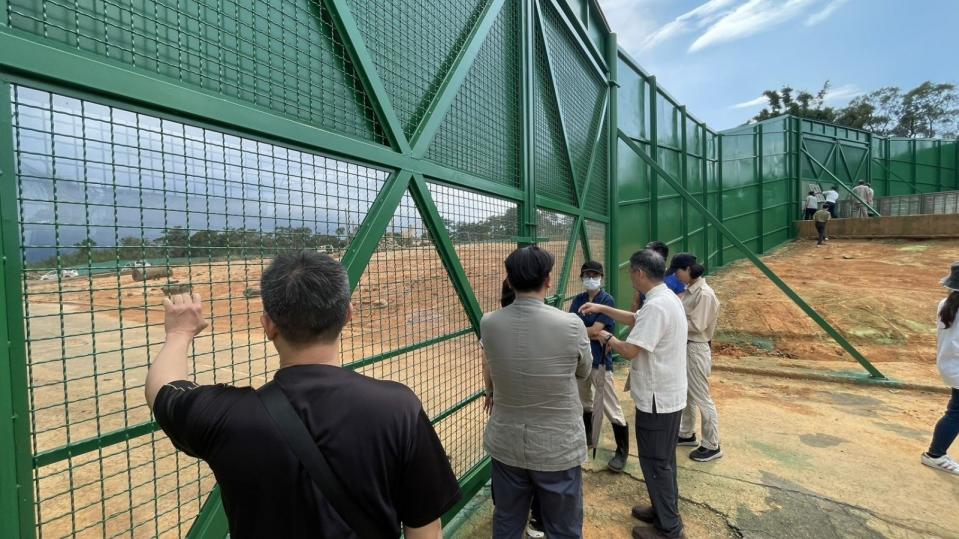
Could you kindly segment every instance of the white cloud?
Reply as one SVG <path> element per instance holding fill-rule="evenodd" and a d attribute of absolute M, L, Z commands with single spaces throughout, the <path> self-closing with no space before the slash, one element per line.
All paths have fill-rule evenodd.
<path fill-rule="evenodd" d="M 728 13 L 727 7 L 734 4 L 739 0 L 709 0 L 703 4 L 681 15 L 662 26 L 643 40 L 641 48 L 645 50 L 653 47 L 662 42 L 685 33 L 707 26 Z"/>
<path fill-rule="evenodd" d="M 737 40 L 770 30 L 779 25 L 803 15 L 807 8 L 817 3 L 817 0 L 788 0 L 784 3 L 779 1 L 765 0 L 749 0 L 721 18 L 713 24 L 689 46 L 689 52 L 694 52 L 713 45 Z"/>
<path fill-rule="evenodd" d="M 831 88 L 823 102 L 828 103 L 844 102 L 861 95 L 864 93 L 859 87 L 854 84 L 848 84 L 832 89 Z"/>
<path fill-rule="evenodd" d="M 756 98 L 748 101 L 747 101 L 732 105 L 729 108 L 737 109 L 750 108 L 766 104 L 768 99 L 764 96 L 760 96 Z"/>
<path fill-rule="evenodd" d="M 617 33 L 618 44 L 627 51 L 633 54 L 638 52 L 645 37 L 657 30 L 653 14 L 653 4 L 658 3 L 650 0 L 598 0 L 612 31 Z"/>
<path fill-rule="evenodd" d="M 849 1 L 847 0 L 833 0 L 820 11 L 810 16 L 805 23 L 806 26 L 813 26 L 822 22 L 829 18 L 829 17 L 843 5 Z"/>

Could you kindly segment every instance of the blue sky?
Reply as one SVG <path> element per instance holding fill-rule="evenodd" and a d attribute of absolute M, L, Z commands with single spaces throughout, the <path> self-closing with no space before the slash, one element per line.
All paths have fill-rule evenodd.
<path fill-rule="evenodd" d="M 797 89 L 818 90 L 827 78 L 831 81 L 833 93 L 828 104 L 839 107 L 858 94 L 893 84 L 907 90 L 926 80 L 959 83 L 959 0 L 598 0 L 621 45 L 693 114 L 718 130 L 742 124 L 763 107 L 756 100 L 766 88 L 780 88 L 785 82 Z"/>

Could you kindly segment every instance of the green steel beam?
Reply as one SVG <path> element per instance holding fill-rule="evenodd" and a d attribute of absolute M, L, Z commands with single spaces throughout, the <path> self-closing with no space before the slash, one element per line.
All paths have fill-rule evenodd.
<path fill-rule="evenodd" d="M 401 122 L 392 105 L 387 91 L 377 71 L 375 63 L 367 48 L 361 32 L 349 8 L 347 0 L 323 0 L 326 6 L 363 85 L 369 99 L 386 130 L 395 149 L 404 154 L 410 154 L 412 149 L 407 139 Z"/>
<path fill-rule="evenodd" d="M 65 460 L 80 455 L 155 432 L 161 429 L 156 421 L 151 420 L 147 422 L 129 426 L 123 429 L 111 432 L 36 454 L 33 458 L 33 466 L 37 468 Z"/>
<path fill-rule="evenodd" d="M 432 239 L 437 251 L 450 278 L 458 297 L 464 308 L 471 325 L 478 336 L 480 329 L 480 323 L 483 313 L 467 276 L 460 262 L 441 216 L 438 211 L 430 193 L 426 182 L 420 174 L 414 174 L 410 186 L 410 193 L 419 211 L 424 224 Z"/>
<path fill-rule="evenodd" d="M 6 523 L 2 528 L 11 536 L 32 537 L 35 533 L 34 491 L 30 427 L 31 417 L 28 389 L 30 382 L 27 371 L 22 290 L 19 215 L 12 110 L 12 89 L 9 80 L 3 77 L 0 81 L 0 251 L 2 255 L 2 285 L 0 289 L 0 303 L 5 306 L 0 323 L 0 419 L 0 516 Z"/>
<path fill-rule="evenodd" d="M 561 308 L 571 270 L 570 266 L 575 254 L 575 249 L 578 245 L 578 238 L 584 221 L 582 215 L 577 215 L 571 228 L 570 234 L 567 240 L 567 244 L 563 259 L 563 270 L 560 275 L 556 292 L 553 296 L 552 300 L 557 308 Z"/>
<path fill-rule="evenodd" d="M 361 279 L 366 268 L 411 182 L 412 174 L 409 170 L 401 170 L 390 175 L 382 189 L 377 195 L 371 207 L 356 233 L 341 261 L 346 268 L 349 278 L 351 290 L 355 290 Z"/>
<path fill-rule="evenodd" d="M 763 124 L 759 123 L 756 127 L 755 137 L 756 143 L 755 149 L 756 155 L 757 200 L 757 206 L 759 210 L 757 222 L 758 238 L 758 252 L 761 253 L 765 252 L 764 232 L 765 222 L 764 195 L 764 185 L 765 181 L 764 177 L 763 156 Z"/>
<path fill-rule="evenodd" d="M 597 155 L 597 146 L 604 135 L 602 127 L 607 123 L 606 112 L 608 101 L 608 92 L 605 92 L 601 109 L 603 112 L 601 113 L 600 126 L 597 131 L 591 144 L 590 158 L 586 170 L 586 177 L 583 183 L 583 187 L 578 199 L 580 210 L 585 209 L 592 177 L 592 169 L 596 162 Z M 578 188 L 575 184 L 574 190 Z M 607 172 L 610 167 L 607 166 Z"/>
<path fill-rule="evenodd" d="M 720 221 L 724 221 L 724 199 L 723 176 L 723 168 L 724 163 L 722 159 L 723 154 L 722 149 L 723 135 L 717 135 L 717 158 L 718 164 L 717 169 L 718 199 L 717 216 Z M 719 233 L 718 240 L 718 244 L 717 248 L 718 256 L 717 262 L 720 267 L 724 265 L 724 254 L 723 235 Z"/>
<path fill-rule="evenodd" d="M 538 26 L 539 32 L 542 40 L 547 61 L 546 65 L 549 83 L 551 88 L 560 123 L 560 130 L 567 160 L 573 184 L 572 189 L 575 198 L 574 203 L 576 206 L 580 206 L 582 201 L 578 188 L 579 183 L 569 141 L 568 131 L 562 101 L 560 98 L 559 88 L 555 76 L 552 57 L 545 27 L 544 17 L 540 5 L 540 0 L 535 0 Z"/>
<path fill-rule="evenodd" d="M 830 171 L 810 154 L 804 147 L 801 152 L 815 164 L 828 174 L 836 182 L 850 193 L 850 195 L 865 206 L 878 217 L 881 214 L 870 205 L 868 204 L 834 174 Z"/>
<path fill-rule="evenodd" d="M 700 124 L 701 132 L 701 150 L 702 154 L 701 165 L 702 201 L 703 206 L 708 208 L 709 185 L 708 176 L 708 134 L 704 124 Z M 704 246 L 704 266 L 708 271 L 710 254 L 709 245 L 709 236 L 710 232 L 709 228 L 708 221 L 704 220 L 703 228 Z"/>
<path fill-rule="evenodd" d="M 681 105 L 679 108 L 681 119 L 680 134 L 681 138 L 680 159 L 681 163 L 680 176 L 680 181 L 683 188 L 688 190 L 688 159 L 687 122 L 687 114 L 685 105 Z M 686 201 L 683 199 L 681 206 L 682 210 L 681 223 L 681 228 L 683 251 L 689 251 L 689 215 Z"/>
<path fill-rule="evenodd" d="M 618 128 L 618 47 L 616 34 L 610 33 L 607 43 L 608 65 L 610 70 L 608 83 L 609 89 L 607 125 L 608 149 L 608 180 L 609 198 L 608 196 L 610 222 L 606 227 L 606 236 L 607 246 L 605 262 L 608 276 L 614 275 L 613 266 L 618 265 L 619 257 L 619 234 L 618 228 L 619 208 L 615 201 L 619 198 L 618 185 L 618 140 L 615 133 Z M 615 278 L 607 278 L 607 287 L 614 298 L 620 297 L 619 280 Z"/>
<path fill-rule="evenodd" d="M 435 417 L 431 419 L 431 424 L 435 425 L 454 414 L 485 395 L 485 390 L 479 390 L 454 405 L 448 409 L 442 412 Z"/>
<path fill-rule="evenodd" d="M 580 215 L 594 221 L 605 223 L 609 223 L 609 217 L 591 210 L 580 210 L 579 207 L 557 200 L 545 195 L 537 195 L 536 200 L 536 205 L 541 208 L 556 211 L 573 215 Z"/>
<path fill-rule="evenodd" d="M 866 369 L 873 378 L 884 379 L 887 378 L 877 369 L 841 334 L 834 328 L 812 307 L 807 303 L 726 227 L 723 222 L 702 205 L 687 191 L 683 189 L 679 182 L 642 150 L 639 145 L 621 130 L 618 137 L 624 141 L 631 150 L 659 173 L 665 182 L 682 195 L 689 203 L 695 209 L 707 219 L 765 275 L 831 337 Z"/>
<path fill-rule="evenodd" d="M 650 100 L 649 106 L 650 122 L 649 144 L 650 148 L 650 154 L 654 162 L 658 163 L 659 152 L 658 151 L 658 105 L 659 93 L 657 80 L 655 76 L 650 76 L 648 80 Z M 649 176 L 650 210 L 649 208 L 650 222 L 649 232 L 651 240 L 658 240 L 658 204 L 655 203 L 658 199 L 658 174 L 655 168 L 651 168 Z"/>
<path fill-rule="evenodd" d="M 532 1 L 522 1 L 522 12 L 521 40 L 522 46 L 522 64 L 523 70 L 521 80 L 522 114 L 522 138 L 521 151 L 522 165 L 521 174 L 524 196 L 521 206 L 521 214 L 519 236 L 534 240 L 537 236 L 537 222 L 535 168 L 535 142 L 536 138 L 535 121 L 535 10 Z"/>
<path fill-rule="evenodd" d="M 343 368 L 352 370 L 356 370 L 370 365 L 388 360 L 411 352 L 460 337 L 474 332 L 474 328 L 472 326 L 443 335 L 418 342 L 392 350 L 371 356 L 363 359 L 344 364 Z"/>
<path fill-rule="evenodd" d="M 414 157 L 423 157 L 426 153 L 476 58 L 483 46 L 506 0 L 489 0 L 477 22 L 466 39 L 465 44 L 459 52 L 427 110 L 424 118 L 418 127 L 412 138 L 412 151 Z"/>
<path fill-rule="evenodd" d="M 580 237 L 583 247 L 583 252 L 584 256 L 587 261 L 593 260 L 593 255 L 589 240 L 587 226 L 581 227 Z M 605 268 L 607 265 L 605 260 L 601 261 Z"/>
<path fill-rule="evenodd" d="M 917 141 L 913 139 L 909 142 L 911 146 L 911 153 L 912 157 L 911 162 L 911 175 L 912 182 L 911 186 L 913 195 L 918 193 L 918 188 L 917 184 L 918 178 L 918 164 Z"/>
<path fill-rule="evenodd" d="M 213 538 L 224 539 L 229 533 L 229 523 L 223 507 L 221 493 L 218 485 L 215 485 L 201 508 L 199 513 L 187 534 L 187 539 L 200 539 Z"/>

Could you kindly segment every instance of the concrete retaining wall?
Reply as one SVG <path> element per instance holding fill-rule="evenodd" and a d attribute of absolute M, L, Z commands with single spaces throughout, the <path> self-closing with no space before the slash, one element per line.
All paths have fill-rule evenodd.
<path fill-rule="evenodd" d="M 949 214 L 947 215 L 919 215 L 894 217 L 835 219 L 830 220 L 826 232 L 830 238 L 941 238 L 959 237 L 959 214 Z M 817 235 L 813 221 L 796 221 L 795 225 L 798 232 L 797 237 L 804 239 L 816 239 Z"/>

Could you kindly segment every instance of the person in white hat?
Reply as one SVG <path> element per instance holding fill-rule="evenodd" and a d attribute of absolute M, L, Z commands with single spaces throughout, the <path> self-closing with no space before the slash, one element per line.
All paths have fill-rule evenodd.
<path fill-rule="evenodd" d="M 951 397 L 944 414 L 935 427 L 931 444 L 928 450 L 921 455 L 921 462 L 925 465 L 944 472 L 959 476 L 959 463 L 948 456 L 947 451 L 959 434 L 959 323 L 956 319 L 959 308 L 959 261 L 952 265 L 950 275 L 942 279 L 941 284 L 950 291 L 949 295 L 938 304 L 937 366 L 944 381 L 951 389 Z"/>

